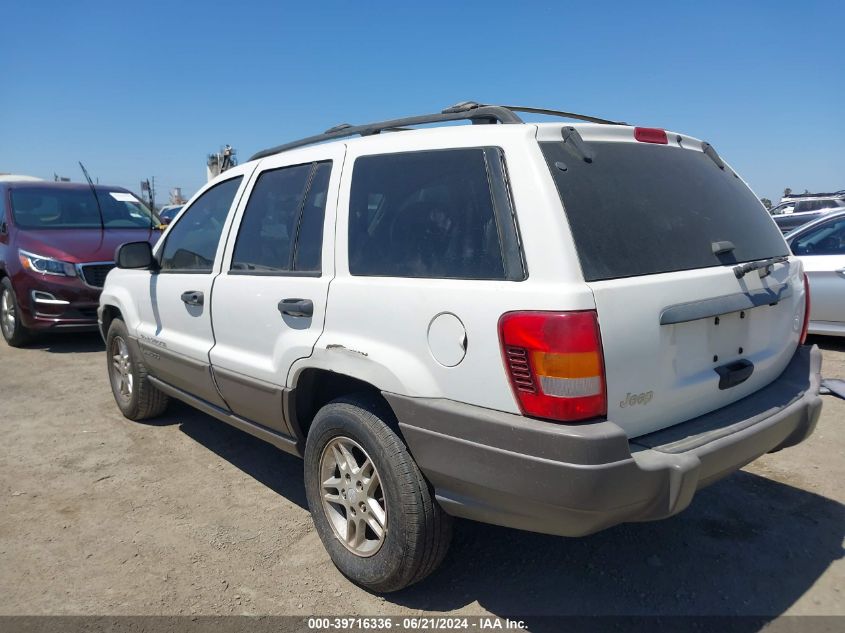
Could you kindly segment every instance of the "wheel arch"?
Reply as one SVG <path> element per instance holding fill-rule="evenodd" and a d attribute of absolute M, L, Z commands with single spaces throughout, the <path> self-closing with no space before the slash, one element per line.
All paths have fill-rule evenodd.
<path fill-rule="evenodd" d="M 307 367 L 297 373 L 293 387 L 285 391 L 284 413 L 303 453 L 305 441 L 314 418 L 319 410 L 328 403 L 343 397 L 353 397 L 366 403 L 383 416 L 385 422 L 401 436 L 395 413 L 379 388 L 366 380 L 350 375 L 316 367 Z"/>
<path fill-rule="evenodd" d="M 100 328 L 104 339 L 107 335 L 109 326 L 112 320 L 118 316 L 123 320 L 131 336 L 135 336 L 136 330 L 140 322 L 139 309 L 133 295 L 133 290 L 138 290 L 130 285 L 125 285 L 118 283 L 112 283 L 111 276 L 112 272 L 100 296 L 99 318 L 102 322 Z"/>
<path fill-rule="evenodd" d="M 100 315 L 100 331 L 103 339 L 106 340 L 110 326 L 112 322 L 115 318 L 119 318 L 123 319 L 123 315 L 121 311 L 117 306 L 110 304 L 103 304 Z"/>

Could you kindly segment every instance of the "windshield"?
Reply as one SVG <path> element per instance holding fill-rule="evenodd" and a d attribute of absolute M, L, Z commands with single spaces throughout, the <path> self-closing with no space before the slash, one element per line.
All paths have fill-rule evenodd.
<path fill-rule="evenodd" d="M 11 190 L 11 206 L 15 224 L 23 229 L 66 229 L 83 228 L 148 229 L 158 224 L 158 220 L 141 201 L 132 194 L 124 191 L 97 190 L 97 200 L 90 189 L 69 189 L 34 187 L 17 187 Z"/>
<path fill-rule="evenodd" d="M 171 219 L 175 217 L 181 210 L 183 206 L 178 206 L 174 207 L 169 207 L 161 210 L 159 214 L 161 218 L 167 218 Z"/>
<path fill-rule="evenodd" d="M 592 142 L 588 144 L 595 156 L 590 164 L 571 153 L 562 142 L 546 142 L 541 145 L 564 206 L 586 281 L 591 281 L 727 265 L 789 254 L 787 246 L 777 227 L 753 192 L 729 169 L 721 170 L 704 152 L 642 143 L 616 142 Z M 721 243 L 730 242 L 728 250 L 715 254 Z"/>

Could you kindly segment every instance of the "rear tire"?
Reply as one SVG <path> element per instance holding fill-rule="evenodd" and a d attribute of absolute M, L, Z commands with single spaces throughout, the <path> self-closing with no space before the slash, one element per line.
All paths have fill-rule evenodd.
<path fill-rule="evenodd" d="M 0 283 L 0 331 L 8 344 L 13 347 L 21 347 L 31 340 L 33 334 L 21 323 L 20 312 L 16 295 L 11 282 L 8 277 L 4 277 Z"/>
<path fill-rule="evenodd" d="M 125 417 L 137 421 L 162 415 L 169 403 L 169 397 L 149 382 L 147 370 L 136 348 L 131 345 L 127 328 L 121 318 L 116 318 L 111 321 L 106 340 L 106 351 L 107 369 L 113 394 L 117 405 Z"/>
<path fill-rule="evenodd" d="M 451 538 L 452 520 L 435 501 L 433 493 L 400 437 L 388 424 L 394 419 L 389 409 L 377 401 L 364 398 L 342 398 L 329 403 L 318 412 L 308 433 L 305 454 L 305 482 L 307 498 L 316 529 L 333 562 L 342 573 L 354 582 L 376 592 L 397 591 L 421 580 L 437 568 L 447 552 Z M 350 520 L 366 527 L 363 532 L 345 526 Z M 379 485 L 373 490 L 369 490 L 372 479 L 378 479 Z M 336 466 L 346 459 L 347 469 Z M 361 466 L 356 475 L 354 464 Z M 380 539 L 378 527 L 383 526 Z"/>

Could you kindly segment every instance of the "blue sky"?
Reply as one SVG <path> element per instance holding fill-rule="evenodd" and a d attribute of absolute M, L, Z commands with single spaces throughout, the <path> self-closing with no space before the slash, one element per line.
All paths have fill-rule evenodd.
<path fill-rule="evenodd" d="M 140 179 L 155 176 L 161 202 L 168 187 L 181 186 L 188 195 L 205 182 L 205 155 L 230 142 L 243 160 L 259 149 L 320 131 L 341 122 L 356 123 L 434 111 L 463 100 L 553 107 L 681 131 L 710 141 L 761 196 L 778 199 L 783 188 L 825 190 L 845 188 L 845 2 L 557 2 L 380 2 L 327 0 L 319 2 L 81 2 L 13 2 L 3 9 L 3 33 L 0 39 L 0 170 L 51 178 L 54 172 L 80 181 L 79 159 L 100 182 L 137 189 Z"/>

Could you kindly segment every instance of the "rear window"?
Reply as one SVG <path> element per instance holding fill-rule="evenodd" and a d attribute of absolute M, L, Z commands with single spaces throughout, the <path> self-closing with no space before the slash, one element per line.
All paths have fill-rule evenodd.
<path fill-rule="evenodd" d="M 760 202 L 746 185 L 728 169 L 722 170 L 702 152 L 640 143 L 590 142 L 589 146 L 595 156 L 590 164 L 568 150 L 561 141 L 541 145 L 565 208 L 586 282 L 718 266 L 788 254 L 788 249 L 779 231 Z M 735 247 L 732 252 L 717 256 L 713 252 L 713 242 L 730 241 Z"/>

